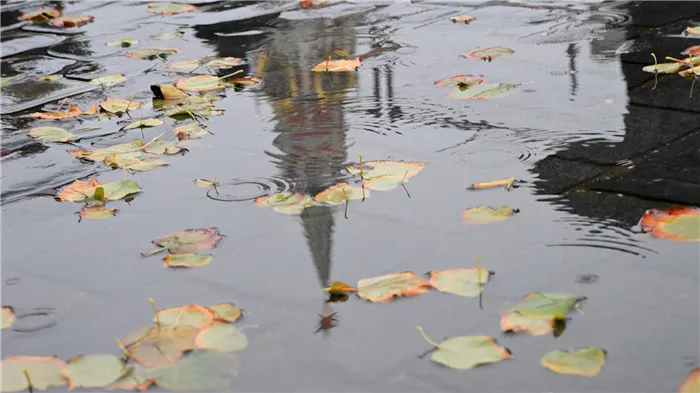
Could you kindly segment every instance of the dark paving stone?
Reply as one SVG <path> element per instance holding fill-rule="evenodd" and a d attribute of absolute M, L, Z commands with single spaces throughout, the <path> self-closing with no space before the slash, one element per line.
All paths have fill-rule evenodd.
<path fill-rule="evenodd" d="M 555 156 L 549 156 L 544 159 L 536 163 L 532 171 L 539 174 L 539 179 L 535 183 L 540 192 L 544 194 L 558 194 L 588 179 L 596 176 L 602 173 L 602 169 L 594 165 L 585 163 L 561 159 Z"/>
<path fill-rule="evenodd" d="M 627 83 L 628 88 L 635 88 L 651 80 L 654 78 L 653 74 L 646 72 L 642 71 L 642 65 L 635 63 L 622 62 L 621 65 L 622 71 L 625 76 Z"/>
<path fill-rule="evenodd" d="M 669 62 L 669 60 L 665 60 L 666 55 L 680 59 L 685 56 L 680 54 L 687 48 L 694 45 L 700 45 L 700 38 L 672 36 L 674 37 L 659 35 L 636 37 L 636 41 L 629 53 L 625 53 L 620 56 L 621 61 L 646 65 L 650 65 L 654 63 L 651 53 L 656 54 L 658 63 Z"/>
<path fill-rule="evenodd" d="M 698 85 L 696 82 L 695 92 L 692 98 L 689 97 L 692 80 L 686 79 L 676 75 L 669 75 L 659 79 L 658 85 L 655 90 L 651 90 L 654 85 L 653 80 L 630 90 L 629 95 L 631 103 L 662 108 L 679 109 L 689 111 L 694 111 L 700 113 L 700 94 L 698 94 Z"/>
<path fill-rule="evenodd" d="M 625 175 L 597 183 L 591 186 L 592 190 L 623 194 L 642 198 L 686 205 L 695 205 L 700 206 L 700 184 L 689 183 L 671 179 L 661 179 L 641 173 L 634 173 Z"/>
<path fill-rule="evenodd" d="M 656 27 L 671 23 L 684 19 L 688 19 L 700 14 L 700 2 L 694 1 L 644 1 L 642 2 L 633 2 L 621 8 L 627 10 L 633 15 L 632 24 L 637 26 L 652 27 Z"/>

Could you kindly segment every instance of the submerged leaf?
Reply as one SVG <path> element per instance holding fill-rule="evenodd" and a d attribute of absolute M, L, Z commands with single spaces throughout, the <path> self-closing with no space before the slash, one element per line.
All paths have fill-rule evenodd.
<path fill-rule="evenodd" d="M 240 318 L 242 314 L 241 309 L 232 303 L 221 303 L 209 307 L 214 313 L 216 319 L 227 322 L 235 322 Z"/>
<path fill-rule="evenodd" d="M 209 91 L 224 89 L 226 87 L 220 81 L 218 77 L 211 75 L 199 75 L 194 77 L 182 79 L 176 82 L 175 86 L 179 89 L 186 91 L 204 92 Z"/>
<path fill-rule="evenodd" d="M 470 186 L 470 189 L 478 190 L 483 189 L 488 189 L 498 187 L 504 187 L 509 190 L 515 181 L 515 177 L 511 177 L 511 178 L 486 182 L 475 183 Z"/>
<path fill-rule="evenodd" d="M 458 86 L 471 86 L 480 84 L 484 82 L 484 77 L 481 75 L 455 75 L 455 76 L 442 79 L 434 82 L 434 86 L 435 85 L 439 87 Z"/>
<path fill-rule="evenodd" d="M 666 210 L 657 210 L 655 209 L 647 211 L 641 220 L 640 224 L 643 230 L 649 233 L 653 236 L 670 240 L 688 242 L 696 242 L 700 241 L 700 208 L 680 206 L 673 206 Z"/>
<path fill-rule="evenodd" d="M 314 196 L 315 201 L 333 205 L 341 204 L 352 199 L 364 199 L 370 195 L 370 192 L 359 187 L 350 186 L 346 183 L 337 183 L 337 184 L 321 192 Z"/>
<path fill-rule="evenodd" d="M 198 8 L 196 6 L 188 4 L 174 3 L 155 3 L 148 5 L 148 12 L 160 14 L 165 15 L 170 15 L 194 11 Z"/>
<path fill-rule="evenodd" d="M 137 59 L 141 59 L 152 60 L 156 58 L 176 54 L 180 52 L 179 49 L 173 48 L 145 48 L 134 51 L 125 53 L 126 56 L 132 58 Z"/>
<path fill-rule="evenodd" d="M 200 331 L 195 340 L 196 348 L 215 350 L 225 352 L 239 351 L 247 347 L 248 343 L 247 337 L 235 326 L 231 324 L 222 322 L 217 322 Z"/>
<path fill-rule="evenodd" d="M 166 256 L 163 260 L 166 267 L 199 267 L 207 265 L 213 260 L 213 255 L 209 254 L 202 255 L 193 253 L 186 254 L 170 254 Z"/>
<path fill-rule="evenodd" d="M 3 306 L 0 310 L 0 329 L 10 328 L 14 322 L 16 318 L 15 313 L 13 308 L 9 306 Z"/>
<path fill-rule="evenodd" d="M 296 193 L 283 192 L 260 197 L 256 198 L 254 201 L 254 205 L 261 206 L 272 206 L 273 210 L 282 214 L 299 214 L 307 207 L 314 206 L 314 200 L 307 195 Z"/>
<path fill-rule="evenodd" d="M 690 373 L 682 383 L 679 389 L 679 393 L 696 393 L 700 392 L 700 368 L 696 368 Z"/>
<path fill-rule="evenodd" d="M 70 201 L 77 202 L 82 201 L 93 195 L 95 192 L 96 188 L 100 187 L 101 185 L 95 177 L 87 181 L 77 180 L 70 184 L 62 188 L 60 192 L 56 196 L 56 198 L 62 201 Z"/>
<path fill-rule="evenodd" d="M 213 227 L 206 229 L 189 229 L 185 231 L 173 233 L 151 241 L 158 246 L 166 248 L 170 254 L 185 254 L 208 250 L 216 246 L 223 237 L 217 228 Z"/>
<path fill-rule="evenodd" d="M 512 312 L 502 316 L 500 323 L 502 331 L 515 333 L 526 332 L 534 336 L 544 335 L 550 333 L 554 330 L 555 322 L 556 317 L 546 316 L 525 316 L 517 312 Z"/>
<path fill-rule="evenodd" d="M 513 54 L 514 52 L 512 49 L 503 47 L 490 47 L 486 48 L 473 50 L 462 55 L 464 57 L 472 59 L 486 59 L 490 61 L 491 59 L 507 55 Z"/>
<path fill-rule="evenodd" d="M 359 57 L 352 60 L 345 60 L 325 61 L 313 67 L 311 71 L 320 72 L 335 72 L 352 71 L 356 71 L 361 65 L 361 60 Z"/>
<path fill-rule="evenodd" d="M 87 15 L 82 16 L 80 15 L 67 15 L 56 18 L 50 20 L 49 23 L 52 25 L 59 27 L 78 27 L 93 21 L 95 17 Z"/>
<path fill-rule="evenodd" d="M 570 311 L 586 298 L 582 296 L 564 293 L 533 293 L 524 296 L 523 300 L 511 311 L 517 312 L 524 316 L 531 317 L 550 317 L 560 319 L 564 319 Z"/>
<path fill-rule="evenodd" d="M 129 130 L 138 128 L 155 127 L 164 124 L 162 120 L 154 118 L 150 118 L 148 119 L 140 120 L 132 123 L 124 127 L 124 130 Z"/>
<path fill-rule="evenodd" d="M 18 19 L 21 20 L 31 20 L 37 22 L 41 22 L 62 16 L 62 10 L 55 8 L 51 8 L 42 6 L 41 8 L 24 13 L 21 13 Z"/>
<path fill-rule="evenodd" d="M 149 374 L 160 387 L 174 391 L 227 391 L 232 378 L 238 374 L 239 362 L 235 354 L 201 349 L 182 357 L 169 366 L 156 369 Z"/>
<path fill-rule="evenodd" d="M 78 117 L 81 113 L 80 109 L 76 105 L 71 105 L 68 110 L 69 111 L 63 112 L 56 111 L 44 112 L 40 112 L 32 113 L 31 116 L 37 118 L 56 120 Z"/>
<path fill-rule="evenodd" d="M 542 366 L 548 369 L 561 374 L 571 374 L 592 377 L 597 375 L 600 371 L 605 362 L 606 352 L 598 348 L 592 347 L 575 349 L 570 351 L 556 350 L 548 353 L 542 357 L 541 362 Z"/>
<path fill-rule="evenodd" d="M 450 17 L 450 20 L 454 23 L 461 23 L 468 24 L 472 21 L 476 19 L 474 16 L 459 16 L 457 17 Z"/>
<path fill-rule="evenodd" d="M 462 214 L 462 219 L 465 224 L 485 224 L 499 222 L 505 220 L 518 211 L 507 206 L 503 206 L 499 208 L 493 208 L 486 206 L 479 206 L 467 209 Z"/>
<path fill-rule="evenodd" d="M 381 276 L 359 280 L 357 284 L 357 292 L 359 297 L 375 303 L 392 301 L 394 297 L 403 296 L 412 296 L 428 292 L 430 288 L 430 283 L 422 279 L 412 272 L 403 272 L 401 273 L 389 274 Z"/>
<path fill-rule="evenodd" d="M 116 213 L 118 209 L 112 208 L 107 208 L 102 205 L 95 205 L 91 206 L 83 206 L 79 214 L 81 218 L 90 219 L 107 219 L 113 217 Z"/>
<path fill-rule="evenodd" d="M 20 356 L 10 356 L 3 359 L 0 363 L 0 374 L 2 377 L 0 384 L 0 391 L 5 392 L 16 392 L 27 391 L 30 389 L 25 370 L 31 381 L 31 388 L 35 390 L 45 390 L 51 387 L 59 387 L 67 384 L 65 378 L 61 375 L 61 371 L 66 363 L 56 357 Z"/>
<path fill-rule="evenodd" d="M 463 370 L 467 370 L 479 365 L 493 363 L 505 359 L 509 359 L 513 356 L 507 348 L 497 345 L 496 341 L 491 337 L 487 336 L 460 336 L 447 338 L 439 343 L 434 342 L 424 333 L 422 327 L 417 328 L 426 341 L 437 348 L 432 352 L 431 359 L 435 362 L 454 369 Z"/>
<path fill-rule="evenodd" d="M 119 358 L 113 355 L 79 355 L 71 358 L 63 369 L 61 373 L 69 382 L 69 390 L 80 387 L 89 388 L 100 388 L 108 385 L 114 382 L 124 375 L 128 370 L 124 362 Z"/>
<path fill-rule="evenodd" d="M 103 109 L 108 112 L 113 113 L 127 112 L 129 110 L 138 109 L 142 104 L 134 101 L 129 101 L 121 99 L 116 99 L 108 98 L 103 102 L 98 105 Z"/>
<path fill-rule="evenodd" d="M 117 73 L 109 75 L 90 80 L 89 83 L 95 85 L 100 85 L 104 87 L 108 87 L 116 85 L 124 82 L 128 79 L 121 73 Z"/>
<path fill-rule="evenodd" d="M 439 291 L 467 297 L 476 297 L 482 292 L 484 283 L 488 282 L 489 278 L 492 273 L 487 269 L 477 267 L 468 269 L 455 269 L 430 272 L 430 284 Z"/>
<path fill-rule="evenodd" d="M 138 43 L 139 41 L 135 39 L 129 38 L 125 38 L 123 39 L 119 39 L 111 41 L 106 43 L 107 46 L 112 47 L 129 47 Z"/>
<path fill-rule="evenodd" d="M 201 329 L 210 325 L 214 322 L 215 317 L 213 311 L 206 307 L 194 304 L 190 304 L 179 307 L 170 308 L 159 311 L 152 321 L 167 326 L 189 326 Z"/>
<path fill-rule="evenodd" d="M 73 134 L 62 128 L 49 126 L 43 126 L 41 127 L 32 128 L 28 133 L 28 135 L 35 139 L 40 141 L 61 142 L 70 142 L 76 139 L 78 137 Z"/>

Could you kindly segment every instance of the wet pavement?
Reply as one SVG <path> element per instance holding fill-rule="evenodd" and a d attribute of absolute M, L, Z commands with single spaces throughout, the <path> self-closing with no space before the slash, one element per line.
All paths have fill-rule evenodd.
<path fill-rule="evenodd" d="M 144 2 L 64 3 L 65 13 L 88 13 L 95 22 L 68 31 L 16 23 L 20 11 L 42 3 L 2 4 L 2 75 L 18 77 L 2 89 L 2 304 L 14 306 L 21 316 L 12 328 L 2 330 L 2 355 L 55 355 L 65 359 L 80 353 L 120 353 L 113 341 L 151 320 L 150 296 L 162 307 L 235 302 L 248 312 L 238 324 L 251 342 L 240 354 L 242 365 L 230 391 L 447 391 L 672 392 L 699 362 L 699 249 L 697 243 L 676 243 L 643 233 L 637 223 L 647 209 L 700 204 L 700 90 L 689 99 L 690 81 L 674 76 L 660 76 L 655 90 L 653 75 L 640 70 L 653 61 L 650 55 L 679 57 L 682 50 L 700 41 L 680 32 L 700 21 L 700 2 L 569 3 L 565 2 L 347 2 L 315 10 L 299 10 L 296 2 L 203 2 L 197 12 L 168 16 L 149 15 Z M 141 41 L 134 48 L 165 46 L 182 50 L 167 62 L 211 56 L 244 58 L 243 73 L 262 77 L 265 83 L 238 91 L 228 88 L 214 107 L 226 113 L 208 118 L 211 135 L 184 143 L 189 153 L 163 158 L 172 166 L 126 176 L 144 188 L 131 202 L 109 202 L 120 210 L 113 219 L 78 221 L 79 204 L 57 202 L 48 195 L 74 180 L 97 176 L 101 182 L 121 180 L 125 175 L 100 163 L 81 162 L 66 152 L 73 149 L 103 147 L 140 138 L 147 141 L 181 123 L 165 117 L 161 127 L 124 131 L 128 118 L 49 121 L 31 118 L 32 111 L 56 109 L 64 98 L 84 110 L 110 96 L 147 104 L 131 113 L 134 118 L 156 116 L 149 86 L 188 76 L 163 69 L 162 61 L 136 60 L 123 55 L 132 48 L 107 47 L 106 42 L 128 36 Z M 495 274 L 485 288 L 481 310 L 478 299 L 431 293 L 386 304 L 372 304 L 353 297 L 346 302 L 327 304 L 323 288 L 335 280 L 353 283 L 362 278 L 409 270 L 416 272 L 474 266 L 477 256 Z M 312 195 L 350 177 L 344 166 L 358 161 L 358 152 L 367 160 L 424 161 L 426 168 L 401 189 L 350 202 L 346 220 L 343 206 L 313 206 L 294 217 L 253 206 L 253 197 L 288 190 Z M 537 291 L 574 293 L 589 298 L 560 337 L 501 334 L 498 321 L 523 295 Z M 419 324 L 432 336 L 491 335 L 513 352 L 513 359 L 467 371 L 449 370 L 417 356 L 429 348 L 414 329 Z M 157 257 L 141 258 L 154 238 L 180 230 L 215 226 L 226 235 L 209 266 L 184 270 L 165 270 Z M 539 360 L 547 351 L 596 345 L 608 351 L 607 363 L 596 378 L 558 375 L 542 367 Z M 488 100 L 454 100 L 433 81 L 458 74 L 483 74 L 488 82 L 518 84 L 513 94 Z M 355 56 L 377 48 L 388 49 L 364 61 L 357 73 L 312 73 L 310 68 L 341 50 Z M 463 209 L 479 205 L 510 206 L 521 212 L 502 223 L 469 227 L 460 221 Z M 74 145 L 36 142 L 25 134 L 31 127 L 52 124 L 74 130 L 89 128 Z M 515 54 L 488 62 L 460 57 L 466 51 L 491 45 L 512 48 Z M 470 183 L 513 177 L 522 181 L 512 190 L 468 191 Z M 118 71 L 129 81 L 104 90 L 85 81 Z M 319 313 L 337 312 L 338 324 L 328 335 L 316 334 Z M 184 36 L 161 42 L 148 36 L 179 28 Z M 221 181 L 215 192 L 192 184 L 196 177 Z M 478 18 L 468 25 L 453 24 L 448 18 L 463 13 Z M 36 81 L 36 77 L 60 72 L 65 78 L 52 82 Z"/>

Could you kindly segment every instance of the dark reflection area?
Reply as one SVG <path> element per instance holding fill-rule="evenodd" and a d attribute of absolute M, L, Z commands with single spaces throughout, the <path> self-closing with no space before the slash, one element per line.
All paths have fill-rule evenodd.
<path fill-rule="evenodd" d="M 569 59 L 569 69 L 568 71 L 570 79 L 570 84 L 571 94 L 570 100 L 574 102 L 574 97 L 577 95 L 578 87 L 576 63 L 576 57 L 579 51 L 577 45 L 574 43 L 572 43 L 567 46 L 566 52 Z"/>

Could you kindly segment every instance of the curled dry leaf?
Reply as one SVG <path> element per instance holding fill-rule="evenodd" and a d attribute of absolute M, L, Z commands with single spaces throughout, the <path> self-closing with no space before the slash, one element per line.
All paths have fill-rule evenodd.
<path fill-rule="evenodd" d="M 113 355 L 102 354 L 96 355 L 79 355 L 71 358 L 63 368 L 61 373 L 69 382 L 69 391 L 79 387 L 90 388 L 99 388 L 104 387 L 114 382 L 124 375 L 128 370 L 124 362 L 119 358 Z"/>
<path fill-rule="evenodd" d="M 500 321 L 501 330 L 504 332 L 508 332 L 517 333 L 526 332 L 534 336 L 538 336 L 551 333 L 554 329 L 556 318 L 548 316 L 525 316 L 517 312 L 512 312 L 503 315 Z"/>
<path fill-rule="evenodd" d="M 518 211 L 507 206 L 503 206 L 498 208 L 493 208 L 486 206 L 479 206 L 467 209 L 462 214 L 462 219 L 465 224 L 486 224 L 504 221 Z"/>
<path fill-rule="evenodd" d="M 170 254 L 183 254 L 194 253 L 208 250 L 216 246 L 223 237 L 217 228 L 212 227 L 207 229 L 189 229 L 182 232 L 178 232 L 167 235 L 152 241 L 155 245 L 166 249 Z"/>
<path fill-rule="evenodd" d="M 312 68 L 312 71 L 317 72 L 335 72 L 352 71 L 356 71 L 361 65 L 361 59 L 358 57 L 352 60 L 338 60 L 332 61 L 328 60 L 318 64 Z"/>
<path fill-rule="evenodd" d="M 118 209 L 112 208 L 108 208 L 103 205 L 95 205 L 91 206 L 83 206 L 79 214 L 81 218 L 88 219 L 107 219 L 113 217 L 116 213 Z"/>
<path fill-rule="evenodd" d="M 700 241 L 700 208 L 681 206 L 673 206 L 666 210 L 657 210 L 655 209 L 647 211 L 641 220 L 640 224 L 643 230 L 649 233 L 653 236 L 670 240 L 686 242 L 696 242 Z"/>
<path fill-rule="evenodd" d="M 2 377 L 0 384 L 0 391 L 5 392 L 17 392 L 28 391 L 30 388 L 25 371 L 31 380 L 31 388 L 35 390 L 45 390 L 51 387 L 58 387 L 66 385 L 67 382 L 61 374 L 61 370 L 65 367 L 66 363 L 56 357 L 20 356 L 10 356 L 3 359 L 0 363 L 0 374 Z"/>
<path fill-rule="evenodd" d="M 259 197 L 254 200 L 254 205 L 259 206 L 271 206 L 275 212 L 283 214 L 299 214 L 307 207 L 314 206 L 314 200 L 305 194 L 284 192 Z"/>
<path fill-rule="evenodd" d="M 169 267 L 181 268 L 190 267 L 199 267 L 207 265 L 213 260 L 213 254 L 204 254 L 204 255 L 193 253 L 189 253 L 187 254 L 170 254 L 166 256 L 163 260 L 164 262 L 164 266 Z"/>
<path fill-rule="evenodd" d="M 14 322 L 16 318 L 15 313 L 13 308 L 9 306 L 3 306 L 0 310 L 0 329 L 10 328 Z"/>
<path fill-rule="evenodd" d="M 116 85 L 124 82 L 128 79 L 121 73 L 117 73 L 109 75 L 90 80 L 89 83 L 95 85 L 100 85 L 104 87 L 108 87 Z"/>
<path fill-rule="evenodd" d="M 50 20 L 49 23 L 52 25 L 59 27 L 78 27 L 93 21 L 95 17 L 87 15 L 82 16 L 80 15 L 67 15 L 56 18 Z"/>
<path fill-rule="evenodd" d="M 337 205 L 353 199 L 364 199 L 370 195 L 369 191 L 359 187 L 350 186 L 346 183 L 337 183 L 337 184 L 321 192 L 314 196 L 315 201 L 332 205 Z"/>
<path fill-rule="evenodd" d="M 562 374 L 570 374 L 591 377 L 596 376 L 600 371 L 605 362 L 606 354 L 604 350 L 593 347 L 574 349 L 570 351 L 560 350 L 556 350 L 548 353 L 542 357 L 541 362 L 542 366 L 552 371 Z"/>
<path fill-rule="evenodd" d="M 40 141 L 59 142 L 70 142 L 76 139 L 76 135 L 73 134 L 62 128 L 49 126 L 44 126 L 32 128 L 28 133 L 28 135 L 35 139 Z"/>
<path fill-rule="evenodd" d="M 432 353 L 431 359 L 435 362 L 454 369 L 463 370 L 470 369 L 478 365 L 489 364 L 513 357 L 507 348 L 497 345 L 496 341 L 492 337 L 486 336 L 462 336 L 446 338 L 439 343 L 432 340 L 424 333 L 423 329 L 419 325 L 418 329 L 425 340 L 436 348 Z"/>
<path fill-rule="evenodd" d="M 179 53 L 179 49 L 173 48 L 145 48 L 134 51 L 124 53 L 128 57 L 136 59 L 141 59 L 152 60 L 159 57 L 163 58 L 163 57 Z"/>
<path fill-rule="evenodd" d="M 32 113 L 31 116 L 37 118 L 56 120 L 78 117 L 81 113 L 80 109 L 76 105 L 71 105 L 68 110 L 69 111 L 63 112 L 58 111 L 48 112 L 40 112 Z"/>
<path fill-rule="evenodd" d="M 162 120 L 154 118 L 151 118 L 147 119 L 141 120 L 134 122 L 133 122 L 123 128 L 125 130 L 129 130 L 138 128 L 155 127 L 164 124 Z"/>
<path fill-rule="evenodd" d="M 165 309 L 158 312 L 152 321 L 165 326 L 189 326 L 201 329 L 210 325 L 214 322 L 215 318 L 213 311 L 206 307 L 194 304 L 184 305 L 184 306 Z"/>
<path fill-rule="evenodd" d="M 199 75 L 194 77 L 182 79 L 176 82 L 175 86 L 179 89 L 186 91 L 205 92 L 207 91 L 220 90 L 225 88 L 225 85 L 221 83 L 219 78 L 215 76 L 211 75 Z"/>
<path fill-rule="evenodd" d="M 217 320 L 228 322 L 232 323 L 236 321 L 241 317 L 242 313 L 241 309 L 233 303 L 221 303 L 209 307 L 213 312 Z"/>
<path fill-rule="evenodd" d="M 403 272 L 401 273 L 389 274 L 381 276 L 359 280 L 357 284 L 357 295 L 361 298 L 377 303 L 390 301 L 399 296 L 413 296 L 428 292 L 431 286 L 430 283 L 422 279 L 412 272 Z"/>
<path fill-rule="evenodd" d="M 241 350 L 247 347 L 248 343 L 247 337 L 235 326 L 231 324 L 223 322 L 216 322 L 211 325 L 201 330 L 195 339 L 196 347 L 202 349 L 208 349 L 226 352 L 232 352 Z"/>
<path fill-rule="evenodd" d="M 514 52 L 512 49 L 503 47 L 488 47 L 490 48 L 485 48 L 473 50 L 462 55 L 463 57 L 471 59 L 478 59 L 491 60 L 495 58 L 500 57 L 507 55 L 513 54 Z"/>
<path fill-rule="evenodd" d="M 147 8 L 148 12 L 160 14 L 165 15 L 170 15 L 194 11 L 198 8 L 196 6 L 188 4 L 174 3 L 155 3 L 153 4 L 149 4 Z"/>
<path fill-rule="evenodd" d="M 454 23 L 461 23 L 468 24 L 472 21 L 476 19 L 474 16 L 459 16 L 457 17 L 450 17 L 450 20 Z"/>
<path fill-rule="evenodd" d="M 439 87 L 460 86 L 472 86 L 480 84 L 484 82 L 484 77 L 481 75 L 455 75 L 455 76 L 442 79 L 434 82 L 434 86 L 435 85 Z"/>
<path fill-rule="evenodd" d="M 430 272 L 430 284 L 439 291 L 467 297 L 474 297 L 479 296 L 483 289 L 483 285 L 488 281 L 492 273 L 487 269 L 479 267 L 467 269 L 454 269 Z"/>
<path fill-rule="evenodd" d="M 468 188 L 476 190 L 487 189 L 498 187 L 505 187 L 506 189 L 510 189 L 515 181 L 515 176 L 507 179 L 476 183 L 473 184 Z"/>
<path fill-rule="evenodd" d="M 86 181 L 78 180 L 62 188 L 60 192 L 56 196 L 56 198 L 62 201 L 69 201 L 78 202 L 84 200 L 90 196 L 94 195 L 96 188 L 102 186 L 95 177 Z"/>
<path fill-rule="evenodd" d="M 150 85 L 151 90 L 157 98 L 168 100 L 176 100 L 191 97 L 177 88 L 173 85 L 167 84 L 160 85 Z"/>
<path fill-rule="evenodd" d="M 42 7 L 41 8 L 24 13 L 21 13 L 18 19 L 21 20 L 31 20 L 37 22 L 47 21 L 48 20 L 62 16 L 62 11 L 56 8 Z"/>
<path fill-rule="evenodd" d="M 587 297 L 564 293 L 533 293 L 524 296 L 523 300 L 511 311 L 517 312 L 524 316 L 531 317 L 549 317 L 559 319 L 565 319 L 567 315 L 571 310 L 579 305 Z"/>
<path fill-rule="evenodd" d="M 700 392 L 700 368 L 696 368 L 690 373 L 682 383 L 679 389 L 679 393 L 696 393 Z"/>
<path fill-rule="evenodd" d="M 118 113 L 125 112 L 139 108 L 141 105 L 141 103 L 119 99 L 108 98 L 103 102 L 98 105 L 104 110 L 111 113 Z"/>

